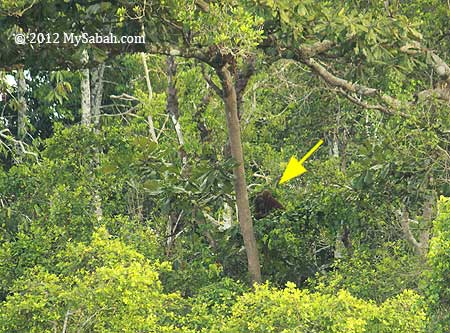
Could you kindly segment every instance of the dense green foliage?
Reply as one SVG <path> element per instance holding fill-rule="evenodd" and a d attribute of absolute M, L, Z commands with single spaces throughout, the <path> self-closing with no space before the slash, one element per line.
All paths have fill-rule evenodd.
<path fill-rule="evenodd" d="M 450 243 L 450 214 L 450 202 L 448 198 L 442 197 L 439 204 L 439 213 L 438 217 L 434 222 L 434 236 L 430 244 L 429 261 L 432 268 L 427 277 L 429 280 L 428 291 L 431 303 L 435 310 L 432 314 L 437 317 L 438 324 L 434 329 L 439 332 L 447 332 L 450 328 L 450 318 L 449 313 L 450 301 L 450 283 L 449 279 L 450 275 L 450 253 L 449 249 Z"/>
<path fill-rule="evenodd" d="M 374 332 L 450 332 L 450 71 L 449 36 L 450 8 L 446 1 L 299 1 L 124 1 L 94 1 L 25 0 L 0 2 L 0 39 L 8 41 L 0 51 L 0 332 Z M 145 44 L 14 44 L 14 36 L 23 32 L 64 32 L 146 36 Z M 276 185 L 291 156 L 301 157 L 321 138 L 325 143 L 304 163 L 308 172 L 282 185 Z M 263 190 L 269 190 L 283 207 L 262 217 L 256 204 Z M 253 235 L 262 278 L 253 269 L 248 234 Z M 241 138 L 231 130 L 234 110 Z M 243 164 L 239 164 L 236 148 L 242 148 Z"/>

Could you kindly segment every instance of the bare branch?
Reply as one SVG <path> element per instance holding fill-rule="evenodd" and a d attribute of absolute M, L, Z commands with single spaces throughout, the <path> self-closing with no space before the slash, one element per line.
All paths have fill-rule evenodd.
<path fill-rule="evenodd" d="M 413 247 L 417 251 L 421 248 L 421 244 L 417 241 L 410 228 L 410 222 L 409 215 L 406 209 L 403 209 L 400 216 L 402 229 L 406 239 Z"/>
<path fill-rule="evenodd" d="M 309 67 L 325 81 L 332 86 L 340 88 L 350 92 L 357 93 L 364 96 L 369 97 L 373 97 L 378 94 L 378 90 L 374 88 L 371 88 L 339 78 L 332 74 L 327 69 L 312 58 L 305 60 L 305 64 Z"/>
<path fill-rule="evenodd" d="M 206 1 L 200 0 L 196 0 L 195 3 L 202 11 L 206 13 L 209 12 L 209 5 Z"/>
<path fill-rule="evenodd" d="M 436 88 L 434 89 L 430 89 L 419 92 L 417 95 L 419 99 L 427 99 L 434 98 L 450 103 L 450 89 L 440 88 Z"/>
<path fill-rule="evenodd" d="M 408 117 L 408 115 L 404 113 L 400 112 L 397 112 L 393 111 L 386 107 L 379 104 L 369 104 L 347 93 L 344 89 L 340 88 L 337 90 L 345 97 L 353 103 L 364 108 L 365 109 L 372 109 L 380 111 L 386 114 L 391 115 L 399 114 L 404 117 Z"/>
<path fill-rule="evenodd" d="M 110 95 L 110 98 L 113 99 L 120 99 L 130 101 L 140 101 L 139 99 L 131 95 L 124 93 L 120 94 L 122 95 Z"/>
<path fill-rule="evenodd" d="M 311 58 L 303 61 L 307 66 L 327 83 L 333 87 L 338 88 L 341 93 L 345 92 L 345 97 L 359 105 L 371 109 L 376 109 L 388 114 L 397 114 L 403 116 L 408 116 L 399 110 L 402 105 L 407 105 L 407 102 L 403 102 L 388 95 L 381 93 L 378 89 L 372 88 L 340 78 L 334 75 L 314 59 Z M 351 93 L 366 97 L 380 97 L 382 101 L 386 103 L 389 107 L 387 107 L 380 105 L 369 105 L 348 94 Z"/>
<path fill-rule="evenodd" d="M 62 331 L 62 333 L 66 333 L 68 321 L 70 315 L 72 315 L 72 311 L 71 313 L 68 309 L 65 315 Z"/>
<path fill-rule="evenodd" d="M 186 58 L 194 58 L 207 63 L 212 63 L 212 59 L 209 58 L 210 51 L 208 47 L 198 47 L 178 48 L 168 43 L 162 43 L 160 44 L 146 44 L 146 53 L 163 55 L 174 56 L 180 56 Z"/>
<path fill-rule="evenodd" d="M 431 61 L 432 59 L 432 65 L 434 69 L 441 79 L 450 83 L 450 69 L 449 65 L 442 60 L 438 55 L 431 51 L 428 51 L 428 56 L 429 54 Z"/>
<path fill-rule="evenodd" d="M 450 66 L 432 50 L 422 46 L 419 42 L 416 42 L 407 44 L 400 48 L 401 52 L 411 55 L 416 55 L 420 53 L 426 54 L 430 60 L 432 66 L 435 71 L 438 75 L 440 79 L 449 83 L 450 83 Z"/>
<path fill-rule="evenodd" d="M 38 155 L 36 152 L 28 151 L 26 148 L 27 144 L 20 140 L 15 139 L 9 130 L 10 129 L 2 129 L 4 130 L 0 130 L 0 138 L 2 138 L 8 141 L 10 141 L 18 146 L 23 154 L 25 154 L 32 155 L 36 160 L 39 164 Z M 0 142 L 7 150 L 12 151 L 5 142 L 1 141 Z"/>
<path fill-rule="evenodd" d="M 164 122 L 160 129 L 158 135 L 157 134 L 157 139 L 158 141 L 160 137 L 164 131 L 167 123 L 170 117 L 169 114 L 168 116 L 167 114 Z"/>
<path fill-rule="evenodd" d="M 429 235 L 429 231 L 427 227 L 421 231 L 419 237 L 420 241 L 418 241 L 412 232 L 410 228 L 410 223 L 416 221 L 409 218 L 409 214 L 405 206 L 400 213 L 400 217 L 402 230 L 405 237 L 407 241 L 414 249 L 418 255 L 422 257 L 426 255 L 428 249 Z M 431 206 L 430 202 L 426 202 L 424 209 L 424 216 L 423 216 L 425 220 L 431 221 Z"/>
<path fill-rule="evenodd" d="M 148 93 L 148 97 L 150 102 L 153 98 L 153 90 L 150 79 L 148 66 L 147 65 L 147 61 L 146 54 L 142 53 L 141 54 L 141 60 L 143 64 L 144 70 L 144 74 L 146 82 Z M 151 137 L 154 142 L 158 143 L 154 126 L 153 118 L 151 114 L 151 112 L 150 111 L 147 117 L 147 118 L 149 126 L 149 132 Z"/>
<path fill-rule="evenodd" d="M 311 45 L 305 45 L 307 44 L 301 45 L 298 49 L 298 54 L 300 58 L 304 59 L 311 58 L 327 51 L 336 46 L 336 43 L 332 41 L 328 40 L 324 40 L 324 41 L 317 42 Z"/>
<path fill-rule="evenodd" d="M 210 75 L 206 74 L 204 64 L 201 64 L 202 73 L 205 80 L 211 88 L 215 91 L 217 95 L 221 97 L 223 93 L 221 88 L 218 87 L 213 81 Z"/>

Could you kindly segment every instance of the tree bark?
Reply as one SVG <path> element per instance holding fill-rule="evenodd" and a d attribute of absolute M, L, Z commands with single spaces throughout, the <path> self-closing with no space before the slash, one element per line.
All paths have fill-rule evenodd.
<path fill-rule="evenodd" d="M 243 96 L 248 84 L 250 79 L 255 72 L 255 61 L 256 61 L 255 57 L 251 57 L 244 66 L 244 68 L 237 73 L 237 78 L 235 86 L 236 87 L 237 103 L 238 114 L 238 118 L 241 119 L 242 113 L 243 100 Z"/>
<path fill-rule="evenodd" d="M 17 86 L 18 104 L 17 133 L 17 137 L 19 141 L 24 141 L 26 134 L 26 126 L 27 108 L 27 104 L 25 96 L 26 88 L 27 90 L 23 67 L 17 70 Z"/>
<path fill-rule="evenodd" d="M 101 64 L 99 67 L 92 69 L 87 68 L 82 70 L 81 87 L 81 111 L 82 115 L 81 124 L 84 126 L 89 127 L 93 122 L 95 129 L 98 129 L 100 122 L 100 110 L 103 92 L 103 82 L 104 64 Z M 102 201 L 98 189 L 94 189 L 93 198 L 96 220 L 99 221 L 103 218 Z M 100 161 L 100 153 L 98 147 L 94 147 L 95 153 L 94 161 L 95 167 L 99 165 Z M 88 57 L 86 55 L 86 62 L 88 61 Z M 93 183 L 94 179 L 92 179 Z"/>
<path fill-rule="evenodd" d="M 89 76 L 90 105 L 90 114 L 91 120 L 94 126 L 94 131 L 98 131 L 100 126 L 100 110 L 102 101 L 103 91 L 103 77 L 105 65 L 104 62 L 95 68 L 89 69 Z M 102 204 L 102 200 L 99 194 L 99 190 L 96 188 L 94 195 L 95 214 L 98 221 L 102 219 L 103 215 Z M 96 168 L 100 163 L 100 155 L 101 153 L 99 147 L 95 147 L 95 156 L 94 160 Z"/>
<path fill-rule="evenodd" d="M 166 108 L 167 112 L 171 119 L 175 129 L 179 146 L 178 151 L 179 157 L 182 162 L 183 169 L 187 166 L 187 154 L 184 147 L 184 138 L 179 121 L 179 112 L 178 97 L 176 88 L 175 83 L 175 79 L 177 67 L 173 56 L 167 56 L 167 73 L 168 77 L 167 100 L 167 104 Z"/>
<path fill-rule="evenodd" d="M 429 230 L 430 224 L 432 220 L 432 197 L 424 204 L 423 213 L 423 224 L 419 233 L 419 239 L 416 238 L 412 231 L 410 227 L 410 222 L 415 220 L 409 219 L 409 213 L 406 207 L 402 210 L 400 215 L 401 223 L 402 230 L 406 240 L 412 246 L 415 251 L 420 257 L 425 258 L 428 252 L 429 244 Z"/>
<path fill-rule="evenodd" d="M 183 132 L 179 121 L 180 111 L 179 113 L 178 94 L 175 84 L 177 65 L 173 56 L 168 56 L 166 61 L 167 67 L 168 84 L 167 91 L 167 103 L 166 107 L 167 113 L 170 117 L 174 126 L 178 143 L 178 155 L 182 164 L 182 176 L 188 177 L 190 170 L 188 163 L 188 156 L 184 146 L 185 144 Z M 181 215 L 183 211 L 180 213 L 174 211 L 169 214 L 169 219 L 167 228 L 169 232 L 169 235 L 174 235 L 169 237 L 167 241 L 168 249 L 167 253 L 170 253 L 170 249 L 177 235 L 176 230 L 177 226 L 180 221 Z M 217 247 L 216 243 L 211 233 L 207 229 L 205 232 L 205 236 L 208 242 L 213 249 Z M 196 212 L 198 208 L 194 206 L 192 215 L 198 225 L 205 224 L 205 220 L 196 218 Z"/>
<path fill-rule="evenodd" d="M 90 73 L 88 68 L 81 70 L 82 74 L 81 83 L 81 111 L 82 117 L 81 121 L 82 125 L 87 126 L 91 125 L 91 102 L 90 79 Z"/>
<path fill-rule="evenodd" d="M 261 283 L 261 272 L 259 260 L 259 255 L 255 237 L 250 209 L 245 175 L 243 153 L 241 138 L 240 127 L 238 115 L 237 96 L 231 73 L 226 67 L 217 68 L 217 73 L 221 81 L 223 90 L 223 102 L 224 100 L 231 154 L 237 165 L 233 168 L 234 176 L 234 187 L 236 194 L 236 200 L 238 211 L 238 218 L 247 256 L 249 274 L 252 283 Z"/>
<path fill-rule="evenodd" d="M 149 72 L 147 64 L 146 54 L 145 53 L 141 53 L 141 59 L 143 64 L 144 70 L 144 74 L 146 82 L 148 93 L 149 101 L 151 101 L 153 97 L 153 90 L 150 79 Z M 149 126 L 149 133 L 153 141 L 157 143 L 157 138 L 154 126 L 153 118 L 151 114 L 149 113 L 147 117 L 148 122 Z"/>
<path fill-rule="evenodd" d="M 97 67 L 89 70 L 90 78 L 90 90 L 91 100 L 90 104 L 91 109 L 90 113 L 93 120 L 94 127 L 97 129 L 99 128 L 100 120 L 100 109 L 102 101 L 103 91 L 103 77 L 105 65 L 104 62 Z"/>
<path fill-rule="evenodd" d="M 204 117 L 208 106 L 212 97 L 210 89 L 208 89 L 207 93 L 204 95 L 199 106 L 196 108 L 196 112 L 193 115 L 193 120 L 195 121 L 197 129 L 199 133 L 200 138 L 200 142 L 204 145 L 208 143 L 210 140 L 210 132 L 206 125 Z"/>

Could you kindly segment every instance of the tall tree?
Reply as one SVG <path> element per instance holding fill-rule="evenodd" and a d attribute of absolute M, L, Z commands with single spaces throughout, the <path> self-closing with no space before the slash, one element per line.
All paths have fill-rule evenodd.
<path fill-rule="evenodd" d="M 228 63 L 222 67 L 217 69 L 217 73 L 221 81 L 223 92 L 223 101 L 224 101 L 231 155 L 237 165 L 233 168 L 234 178 L 234 186 L 236 194 L 236 202 L 238 210 L 238 217 L 242 236 L 247 254 L 248 268 L 252 282 L 261 283 L 261 271 L 259 259 L 259 255 L 253 225 L 252 217 L 250 209 L 244 165 L 244 158 L 241 135 L 241 131 L 238 113 L 238 104 L 235 84 Z"/>

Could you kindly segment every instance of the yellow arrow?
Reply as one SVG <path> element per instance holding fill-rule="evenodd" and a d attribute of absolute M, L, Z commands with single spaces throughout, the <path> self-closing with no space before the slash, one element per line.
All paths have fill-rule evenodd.
<path fill-rule="evenodd" d="M 303 165 L 304 162 L 323 144 L 323 140 L 319 140 L 316 145 L 312 148 L 304 155 L 300 161 L 298 160 L 293 156 L 291 158 L 288 163 L 284 172 L 278 184 L 282 184 L 294 178 L 299 176 L 307 171 L 307 170 Z"/>

